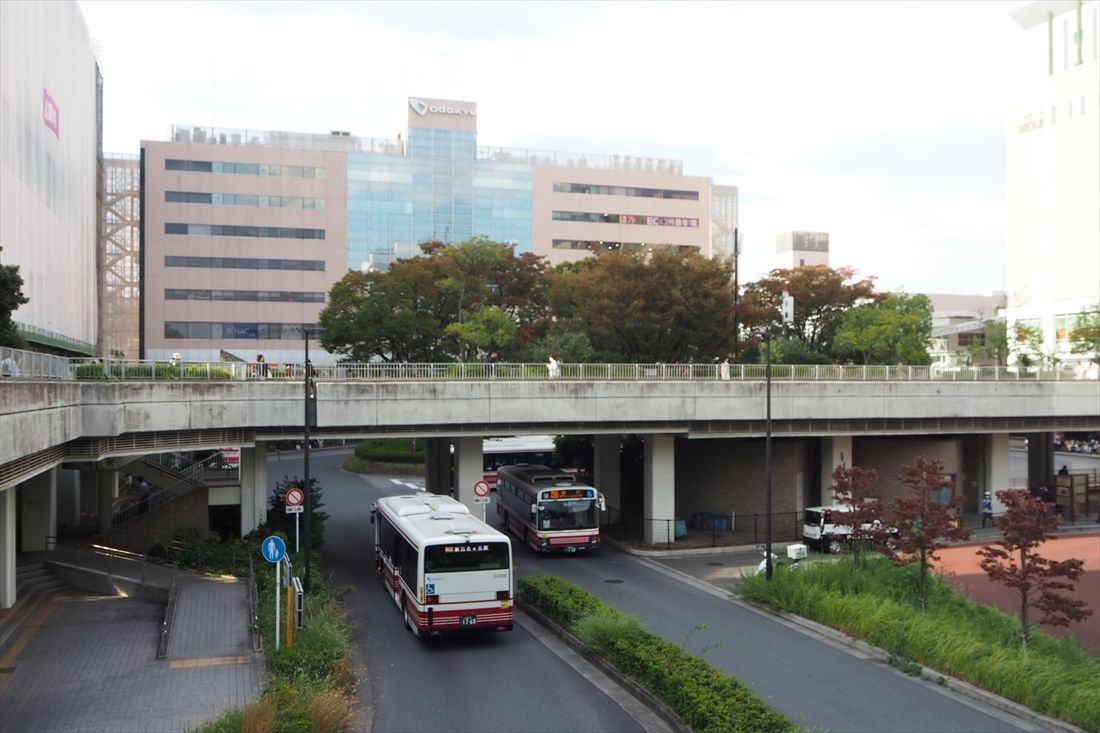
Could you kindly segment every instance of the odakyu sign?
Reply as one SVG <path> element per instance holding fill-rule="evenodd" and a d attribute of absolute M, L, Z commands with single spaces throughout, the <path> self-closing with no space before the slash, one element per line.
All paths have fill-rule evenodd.
<path fill-rule="evenodd" d="M 439 100 L 424 100 L 417 98 L 408 98 L 410 108 L 420 116 L 426 116 L 428 113 L 458 116 L 476 116 L 476 109 L 458 102 L 451 102 Z"/>

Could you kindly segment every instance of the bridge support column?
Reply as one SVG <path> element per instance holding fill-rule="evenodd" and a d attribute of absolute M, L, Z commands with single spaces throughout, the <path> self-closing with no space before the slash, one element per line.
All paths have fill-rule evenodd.
<path fill-rule="evenodd" d="M 10 608 L 16 600 L 16 541 L 16 491 L 15 486 L 5 490 L 0 490 L 0 609 Z"/>
<path fill-rule="evenodd" d="M 594 486 L 603 493 L 610 513 L 608 521 L 615 524 L 621 515 L 621 470 L 620 435 L 596 434 L 593 441 L 594 457 Z"/>
<path fill-rule="evenodd" d="M 988 491 L 993 494 L 994 508 L 994 514 L 1000 514 L 1005 508 L 996 495 L 997 491 L 1008 488 L 1011 481 L 1010 472 L 1010 437 L 1008 433 L 984 435 L 984 474 L 982 478 L 983 485 L 981 492 Z"/>
<path fill-rule="evenodd" d="M 478 481 L 483 480 L 484 474 L 483 443 L 481 436 L 464 436 L 456 439 L 454 456 L 455 470 L 455 487 L 454 498 L 469 507 L 472 513 L 481 516 L 480 510 L 474 502 L 473 486 Z"/>
<path fill-rule="evenodd" d="M 1033 488 L 1041 484 L 1046 484 L 1053 491 L 1052 483 L 1054 475 L 1054 449 L 1052 433 L 1030 433 L 1026 435 L 1028 443 L 1028 488 Z"/>
<path fill-rule="evenodd" d="M 97 472 L 93 469 L 80 469 L 78 478 L 79 504 L 80 513 L 82 517 L 88 517 L 97 515 Z"/>
<path fill-rule="evenodd" d="M 97 523 L 97 529 L 100 534 L 104 534 L 110 531 L 113 523 L 113 501 L 118 492 L 119 471 L 110 469 L 103 469 L 95 471 L 98 500 Z"/>
<path fill-rule="evenodd" d="M 644 464 L 643 533 L 644 542 L 648 544 L 662 544 L 673 541 L 675 537 L 675 440 L 673 436 L 665 435 L 646 435 L 644 446 Z"/>
<path fill-rule="evenodd" d="M 829 490 L 833 483 L 832 473 L 838 465 L 843 464 L 849 467 L 853 466 L 852 435 L 838 435 L 821 438 L 821 505 L 832 505 L 835 498 Z"/>
<path fill-rule="evenodd" d="M 452 487 L 452 456 L 450 446 L 450 440 L 446 438 L 428 438 L 426 442 L 426 478 L 425 487 L 428 492 L 436 494 L 450 494 Z"/>
<path fill-rule="evenodd" d="M 32 477 L 23 483 L 20 490 L 22 519 L 22 552 L 44 551 L 52 548 L 52 539 L 47 547 L 47 536 L 56 538 L 57 516 L 57 469 L 55 468 Z"/>
<path fill-rule="evenodd" d="M 80 497 L 78 475 L 76 471 L 62 468 L 58 469 L 57 484 L 57 523 L 60 527 L 69 528 L 76 528 L 80 522 Z"/>
<path fill-rule="evenodd" d="M 241 506 L 240 517 L 240 532 L 242 537 L 266 522 L 268 505 L 267 498 L 267 441 L 256 441 L 255 446 L 251 448 L 242 446 L 240 453 Z"/>

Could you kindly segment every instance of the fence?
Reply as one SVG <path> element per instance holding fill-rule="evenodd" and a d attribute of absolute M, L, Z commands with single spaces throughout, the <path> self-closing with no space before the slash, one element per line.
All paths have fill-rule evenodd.
<path fill-rule="evenodd" d="M 559 380 L 572 381 L 761 381 L 766 380 L 766 366 L 758 364 L 679 364 L 581 363 L 557 364 L 553 370 L 545 363 L 372 363 L 312 364 L 313 377 L 320 381 L 527 381 Z M 996 382 L 1097 380 L 1100 376 L 1095 369 L 1086 372 L 1063 368 L 902 366 L 874 365 L 780 365 L 771 366 L 772 381 L 825 382 Z M 161 380 L 191 381 L 262 380 L 302 380 L 305 370 L 303 364 L 165 362 L 104 359 L 63 359 L 43 376 L 84 380 L 115 380 L 138 381 Z M 20 367 L 24 378 L 33 377 Z"/>
<path fill-rule="evenodd" d="M 763 544 L 766 540 L 766 515 L 762 513 L 739 514 L 734 511 L 728 513 L 700 512 L 690 518 L 648 517 L 633 515 L 610 506 L 603 519 L 601 533 L 628 544 L 664 546 L 669 549 L 712 547 L 726 547 Z M 773 542 L 792 542 L 801 540 L 803 516 L 802 512 L 773 512 L 772 517 Z M 691 521 L 699 515 L 707 515 L 709 521 L 698 523 Z M 646 542 L 647 530 L 653 542 Z"/>

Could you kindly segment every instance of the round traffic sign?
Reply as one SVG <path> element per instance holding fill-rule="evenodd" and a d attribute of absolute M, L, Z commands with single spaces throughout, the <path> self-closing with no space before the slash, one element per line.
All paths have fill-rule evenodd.
<path fill-rule="evenodd" d="M 273 535 L 264 539 L 261 545 L 261 553 L 268 562 L 275 563 L 279 562 L 286 554 L 286 548 L 285 543 L 280 536 Z"/>
<path fill-rule="evenodd" d="M 285 502 L 287 506 L 298 506 L 304 504 L 304 493 L 302 489 L 296 487 L 292 487 L 285 492 Z"/>
<path fill-rule="evenodd" d="M 487 497 L 490 492 L 489 484 L 483 480 L 478 480 L 473 487 L 474 494 L 478 497 Z"/>

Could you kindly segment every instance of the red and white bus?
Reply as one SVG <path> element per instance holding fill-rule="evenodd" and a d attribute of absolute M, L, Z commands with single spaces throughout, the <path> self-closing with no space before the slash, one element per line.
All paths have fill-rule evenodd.
<path fill-rule="evenodd" d="M 500 466 L 497 479 L 497 511 L 504 519 L 507 527 L 536 552 L 574 552 L 598 549 L 600 543 L 600 513 L 606 509 L 604 498 L 595 488 L 577 483 L 574 475 L 563 470 L 539 465 Z"/>
<path fill-rule="evenodd" d="M 473 516 L 465 505 L 449 497 L 430 494 L 417 494 L 381 498 L 372 506 L 371 521 L 375 525 L 374 542 L 376 567 L 404 618 L 406 626 L 416 635 L 464 631 L 508 631 L 514 626 L 511 542 L 505 535 Z"/>
<path fill-rule="evenodd" d="M 483 443 L 483 477 L 491 489 L 495 489 L 498 469 L 503 466 L 521 464 L 538 464 L 549 465 L 553 463 L 555 448 L 553 436 L 547 435 L 484 438 Z"/>

